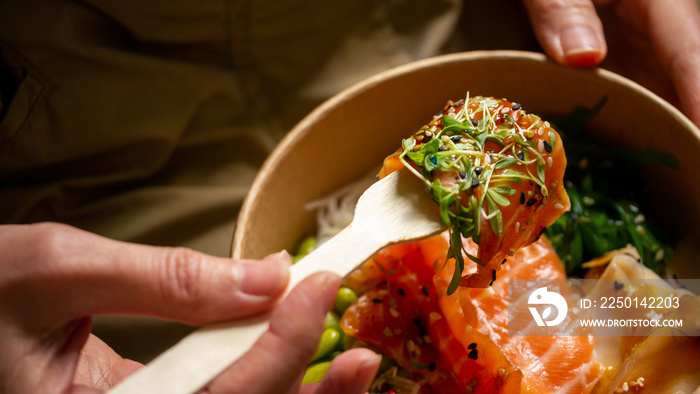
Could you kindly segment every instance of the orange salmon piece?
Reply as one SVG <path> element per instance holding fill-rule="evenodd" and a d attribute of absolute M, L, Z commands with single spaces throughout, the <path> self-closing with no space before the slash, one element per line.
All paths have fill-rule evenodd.
<path fill-rule="evenodd" d="M 426 256 L 420 246 L 429 245 L 434 242 L 443 243 L 439 238 L 415 244 L 390 246 L 379 255 L 380 264 L 377 260 L 371 260 L 370 265 L 382 264 L 380 272 L 385 272 L 384 280 L 377 286 L 363 295 L 344 313 L 341 323 L 345 332 L 378 349 L 385 355 L 393 359 L 416 380 L 423 383 L 421 393 L 519 393 L 522 374 L 512 366 L 503 353 L 488 336 L 472 329 L 462 332 L 460 336 L 454 335 L 450 318 L 444 315 L 437 297 L 437 292 L 433 279 L 436 273 L 431 265 L 425 265 Z M 364 272 L 374 276 L 375 271 L 364 268 Z M 438 249 L 444 260 L 444 249 Z M 375 276 L 369 281 L 377 281 Z"/>
<path fill-rule="evenodd" d="M 508 304 L 507 279 L 565 279 L 563 265 L 547 239 L 543 238 L 519 250 L 503 264 L 493 285 L 485 289 L 460 287 L 454 294 L 447 296 L 447 288 L 454 270 L 454 259 L 446 260 L 449 236 L 444 233 L 439 236 L 410 244 L 387 247 L 350 277 L 353 283 L 360 283 L 365 274 L 369 283 L 381 284 L 368 292 L 344 314 L 342 321 L 345 332 L 373 345 L 431 388 L 422 392 L 455 393 L 483 392 L 490 393 L 589 393 L 603 374 L 603 368 L 594 356 L 594 338 L 554 336 L 540 337 L 508 336 Z M 476 252 L 477 245 L 466 239 L 464 246 L 468 252 Z M 425 332 L 417 328 L 416 321 L 425 324 Z M 418 356 L 408 349 L 422 348 Z M 382 268 L 375 270 L 369 267 L 376 266 L 379 260 Z M 373 303 L 381 295 L 381 302 Z M 430 336 L 428 344 L 424 335 Z"/>
<path fill-rule="evenodd" d="M 502 261 L 515 253 L 518 249 L 535 241 L 545 229 L 571 207 L 562 182 L 567 162 L 561 138 L 551 126 L 536 116 L 525 112 L 520 105 L 504 100 L 478 97 L 456 103 L 449 102 L 445 110 L 411 137 L 402 149 L 386 158 L 379 177 L 384 176 L 409 164 L 414 172 L 419 172 L 431 183 L 438 179 L 445 192 L 433 198 L 444 198 L 445 194 L 458 196 L 462 209 L 452 207 L 452 223 L 465 218 L 469 224 L 462 228 L 462 234 L 478 241 L 478 248 L 474 255 L 483 263 L 472 272 L 462 271 L 460 286 L 485 288 L 491 283 L 494 271 L 500 270 Z"/>
<path fill-rule="evenodd" d="M 462 317 L 467 323 L 492 339 L 500 348 L 509 360 L 523 373 L 522 386 L 522 393 L 562 393 L 581 394 L 590 393 L 595 385 L 603 374 L 603 367 L 595 357 L 593 337 L 581 336 L 540 336 L 536 337 L 508 335 L 508 279 L 566 279 L 563 265 L 547 238 L 543 237 L 537 241 L 521 249 L 504 263 L 496 279 L 489 288 L 460 288 L 454 293 L 460 298 L 456 304 L 447 297 L 440 298 L 443 309 L 458 308 L 470 312 Z M 448 270 L 437 277 L 436 281 L 441 280 L 446 290 L 450 274 Z M 473 250 L 477 246 L 471 242 L 467 242 L 466 248 Z"/>

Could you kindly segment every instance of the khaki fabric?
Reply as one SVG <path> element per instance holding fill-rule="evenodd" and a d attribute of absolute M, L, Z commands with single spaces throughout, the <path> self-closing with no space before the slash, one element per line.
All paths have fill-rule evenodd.
<path fill-rule="evenodd" d="M 262 161 L 294 123 L 322 101 L 351 84 L 384 69 L 441 52 L 456 23 L 460 7 L 459 0 L 405 1 L 356 0 L 352 1 L 274 0 L 238 1 L 214 0 L 5 0 L 0 3 L 0 55 L 4 82 L 9 85 L 2 97 L 2 120 L 0 124 L 0 222 L 5 223 L 28 223 L 47 220 L 63 222 L 116 239 L 158 245 L 181 245 L 218 255 L 228 255 L 236 213 Z"/>

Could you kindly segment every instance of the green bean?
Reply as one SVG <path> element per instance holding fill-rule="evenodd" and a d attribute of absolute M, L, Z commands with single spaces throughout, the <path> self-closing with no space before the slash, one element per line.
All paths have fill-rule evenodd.
<path fill-rule="evenodd" d="M 332 311 L 331 311 L 326 314 L 325 321 L 325 328 L 330 328 L 335 329 L 341 332 L 340 321 L 340 317 L 336 312 Z"/>
<path fill-rule="evenodd" d="M 354 291 L 350 289 L 345 287 L 341 287 L 338 292 L 335 302 L 335 308 L 340 314 L 344 313 L 346 309 L 356 301 L 358 297 Z"/>
<path fill-rule="evenodd" d="M 331 364 L 331 361 L 322 362 L 310 365 L 306 370 L 304 376 L 302 380 L 302 384 L 315 383 L 321 381 L 327 372 Z"/>
<path fill-rule="evenodd" d="M 297 246 L 294 256 L 292 258 L 293 263 L 295 263 L 316 249 L 317 245 L 317 238 L 314 236 L 308 236 L 303 238 Z"/>
<path fill-rule="evenodd" d="M 312 359 L 312 362 L 316 361 L 322 358 L 334 350 L 338 345 L 340 341 L 341 337 L 340 333 L 336 330 L 331 328 L 326 328 L 323 333 L 319 344 L 316 352 Z"/>

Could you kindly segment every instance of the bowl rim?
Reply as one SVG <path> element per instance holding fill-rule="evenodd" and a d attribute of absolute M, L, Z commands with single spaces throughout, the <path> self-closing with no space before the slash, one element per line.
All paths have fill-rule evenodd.
<path fill-rule="evenodd" d="M 484 60 L 515 60 L 549 64 L 564 67 L 542 53 L 513 50 L 481 50 L 440 55 L 411 62 L 385 70 L 352 85 L 330 97 L 302 118 L 280 141 L 264 161 L 257 174 L 243 202 L 236 221 L 231 246 L 231 257 L 236 258 L 246 257 L 240 255 L 241 247 L 246 230 L 245 225 L 256 208 L 256 198 L 262 193 L 263 179 L 270 170 L 281 164 L 283 157 L 276 152 L 287 151 L 305 130 L 320 118 L 325 112 L 387 80 L 397 78 L 403 75 L 446 63 L 479 61 Z M 700 141 L 700 129 L 684 114 L 677 108 L 653 92 L 638 83 L 611 71 L 598 67 L 587 69 L 579 69 L 571 68 L 572 72 L 589 72 L 626 90 L 642 95 L 647 99 L 653 101 L 665 112 L 674 118 L 693 134 L 694 139 Z"/>

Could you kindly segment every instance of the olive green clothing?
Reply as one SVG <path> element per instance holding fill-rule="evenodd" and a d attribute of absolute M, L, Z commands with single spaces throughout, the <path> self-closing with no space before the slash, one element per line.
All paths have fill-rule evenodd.
<path fill-rule="evenodd" d="M 455 22 L 456 1 L 426 2 L 330 1 L 121 0 L 107 1 L 6 0 L 0 3 L 0 38 L 5 81 L 20 82 L 15 91 L 2 96 L 4 118 L 0 124 L 0 178 L 2 194 L 0 222 L 23 223 L 51 220 L 63 222 L 117 239 L 159 245 L 183 245 L 217 255 L 228 255 L 236 213 L 261 163 L 286 131 L 317 104 L 350 84 L 379 71 L 439 51 Z M 390 18 L 415 12 L 445 32 L 411 42 L 405 36 L 423 37 L 422 27 Z"/>

